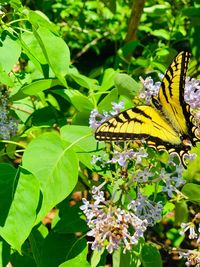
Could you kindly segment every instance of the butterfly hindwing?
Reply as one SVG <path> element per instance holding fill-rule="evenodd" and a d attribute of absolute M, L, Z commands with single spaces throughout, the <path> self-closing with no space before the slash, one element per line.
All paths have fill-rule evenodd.
<path fill-rule="evenodd" d="M 159 90 L 158 99 L 162 107 L 162 111 L 165 117 L 171 122 L 178 133 L 188 133 L 188 127 L 187 123 L 189 120 L 189 113 L 186 108 L 186 104 L 184 100 L 184 93 L 186 74 L 188 67 L 190 56 L 189 52 L 180 52 L 177 56 L 167 70 L 163 79 Z"/>

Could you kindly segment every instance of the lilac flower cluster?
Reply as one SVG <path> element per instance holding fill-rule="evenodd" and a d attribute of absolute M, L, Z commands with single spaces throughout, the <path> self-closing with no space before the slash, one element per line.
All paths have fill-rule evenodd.
<path fill-rule="evenodd" d="M 178 193 L 178 189 L 177 188 L 184 184 L 187 181 L 183 180 L 182 176 L 183 170 L 182 166 L 177 166 L 176 169 L 177 170 L 173 173 L 166 173 L 165 169 L 162 169 L 160 174 L 160 178 L 165 182 L 165 185 L 163 187 L 163 192 L 167 192 L 168 196 L 171 197 L 172 197 L 173 193 Z"/>
<path fill-rule="evenodd" d="M 16 119 L 12 118 L 10 115 L 7 99 L 5 96 L 1 95 L 0 104 L 0 139 L 7 140 L 9 140 L 11 137 L 12 136 L 16 134 L 17 130 L 17 123 Z"/>
<path fill-rule="evenodd" d="M 88 226 L 91 230 L 88 232 L 88 236 L 94 237 L 94 241 L 92 243 L 92 250 L 97 249 L 100 251 L 106 248 L 110 254 L 115 250 L 119 249 L 121 245 L 124 247 L 124 254 L 127 250 L 131 250 L 132 246 L 138 243 L 139 239 L 144 236 L 143 235 L 146 230 L 147 225 L 147 221 L 139 219 L 134 213 L 125 210 L 121 208 L 115 206 L 109 201 L 105 201 L 104 192 L 100 191 L 98 187 L 93 187 L 92 193 L 93 203 L 91 203 L 85 199 L 82 200 L 84 204 L 80 208 L 84 213 L 86 217 Z M 132 229 L 133 233 L 129 230 Z"/>
<path fill-rule="evenodd" d="M 181 225 L 181 229 L 180 234 L 182 235 L 188 231 L 189 231 L 189 239 L 194 239 L 198 240 L 196 241 L 199 245 L 200 243 L 200 225 L 199 223 L 198 230 L 196 227 L 194 223 L 195 222 L 190 222 L 186 223 L 182 223 Z"/>
<path fill-rule="evenodd" d="M 184 97 L 186 102 L 189 104 L 192 109 L 199 109 L 200 107 L 200 103 L 199 98 L 200 100 L 200 80 L 197 80 L 193 78 L 191 80 L 190 77 L 188 77 L 186 78 L 185 89 L 185 93 Z"/>
<path fill-rule="evenodd" d="M 113 116 L 119 113 L 121 109 L 125 108 L 124 107 L 124 102 L 122 101 L 118 103 L 116 103 L 112 102 L 112 110 L 110 112 L 104 111 L 103 110 L 103 115 L 99 114 L 97 110 L 95 109 L 91 112 L 89 120 L 89 124 L 91 128 L 95 129 L 112 116 Z"/>
<path fill-rule="evenodd" d="M 193 78 L 187 77 L 185 83 L 185 92 L 184 97 L 186 102 L 190 105 L 192 109 L 199 109 L 200 107 L 200 100 L 199 102 L 200 96 L 200 80 L 197 80 Z M 157 96 L 158 94 L 161 83 L 162 82 L 156 82 L 154 83 L 153 79 L 150 77 L 146 77 L 145 81 L 144 79 L 140 77 L 140 79 L 143 85 L 143 89 L 141 91 L 139 95 L 140 98 L 145 99 L 147 103 L 149 103 L 152 96 Z"/>
<path fill-rule="evenodd" d="M 107 162 L 108 163 L 117 163 L 122 167 L 126 168 L 128 163 L 128 160 L 133 159 L 131 160 L 135 159 L 136 160 L 136 164 L 138 164 L 142 162 L 142 158 L 144 158 L 148 156 L 149 155 L 145 152 L 144 148 L 140 148 L 140 150 L 139 151 L 135 151 L 132 149 L 121 151 L 114 151 L 112 159 Z"/>
<path fill-rule="evenodd" d="M 132 200 L 128 206 L 129 211 L 130 209 L 134 211 L 137 216 L 142 220 L 146 219 L 148 223 L 149 226 L 153 226 L 156 222 L 157 221 L 162 219 L 162 213 L 163 207 L 161 203 L 162 202 L 156 202 L 149 200 L 147 196 L 142 195 L 140 191 L 138 190 L 137 198 L 134 200 Z"/>
<path fill-rule="evenodd" d="M 186 252 L 179 251 L 179 256 L 180 260 L 182 258 L 186 259 L 185 265 L 188 267 L 192 266 L 196 267 L 200 267 L 200 252 L 193 250 L 189 250 Z"/>
<path fill-rule="evenodd" d="M 145 99 L 146 103 L 149 103 L 152 96 L 157 96 L 158 94 L 161 83 L 160 81 L 159 81 L 155 83 L 154 83 L 153 79 L 149 76 L 144 80 L 141 76 L 140 79 L 141 83 L 142 81 L 143 87 L 139 94 L 139 98 L 144 99 Z"/>

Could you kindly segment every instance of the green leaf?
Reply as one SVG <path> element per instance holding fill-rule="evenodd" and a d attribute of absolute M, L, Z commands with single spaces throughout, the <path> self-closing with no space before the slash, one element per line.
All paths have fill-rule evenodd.
<path fill-rule="evenodd" d="M 158 5 L 160 4 L 156 5 L 153 5 L 149 7 L 145 7 L 144 10 L 144 12 L 148 14 L 148 16 L 155 17 L 159 17 L 160 19 L 160 16 L 166 16 L 166 13 L 167 9 L 170 9 L 170 4 L 168 2 L 164 2 L 166 3 L 162 5 L 163 4 Z"/>
<path fill-rule="evenodd" d="M 36 95 L 48 89 L 57 85 L 61 85 L 61 82 L 57 79 L 44 79 L 42 80 L 35 81 L 30 84 L 23 86 L 16 94 L 11 96 L 12 101 L 14 101 L 22 99 L 28 96 L 38 96 Z"/>
<path fill-rule="evenodd" d="M 49 30 L 55 33 L 57 33 L 56 27 L 57 26 L 53 24 L 45 14 L 38 10 L 34 11 L 33 10 L 29 10 L 28 13 L 28 18 L 30 22 L 34 27 L 36 29 L 40 26 L 44 27 Z"/>
<path fill-rule="evenodd" d="M 3 70 L 1 66 L 0 67 L 0 83 L 6 85 L 10 87 L 13 87 L 14 85 L 14 83 L 8 74 Z"/>
<path fill-rule="evenodd" d="M 163 215 L 166 215 L 173 210 L 174 210 L 175 206 L 173 203 L 169 202 L 168 202 L 164 205 L 163 210 Z M 162 191 L 162 187 L 160 188 L 161 190 L 159 191 Z M 154 189 L 155 191 L 155 188 Z"/>
<path fill-rule="evenodd" d="M 63 215 L 57 223 L 53 229 L 55 232 L 62 233 L 68 233 L 68 234 L 72 233 L 81 232 L 86 232 L 88 228 L 86 223 L 85 220 L 81 219 L 79 213 L 80 215 L 80 209 L 79 205 L 75 205 L 70 207 L 68 205 L 66 208 Z M 70 221 L 69 219 L 70 217 Z"/>
<path fill-rule="evenodd" d="M 91 263 L 91 267 L 95 267 L 98 266 L 99 263 L 101 259 L 102 255 L 104 252 L 104 250 L 98 251 L 99 250 L 95 250 L 92 252 Z"/>
<path fill-rule="evenodd" d="M 142 263 L 144 267 L 161 267 L 163 266 L 161 256 L 158 249 L 154 246 L 146 243 L 146 244 L 143 245 L 141 253 L 141 257 Z"/>
<path fill-rule="evenodd" d="M 37 219 L 37 223 L 54 207 L 71 193 L 75 186 L 77 182 L 78 174 L 78 161 L 75 152 L 71 149 L 69 145 L 64 143 L 57 134 L 51 133 L 47 133 L 40 136 L 31 142 L 28 146 L 24 154 L 23 159 L 23 167 L 32 172 L 39 181 L 43 197 L 42 201 L 42 205 L 39 213 Z"/>
<path fill-rule="evenodd" d="M 18 11 L 19 11 L 20 8 L 22 8 L 22 4 L 20 0 L 9 0 L 9 4 L 10 4 L 12 8 Z M 8 1 L 5 2 L 8 3 Z"/>
<path fill-rule="evenodd" d="M 78 125 L 89 126 L 89 117 L 91 113 L 91 111 L 81 111 L 83 112 L 78 112 L 75 114 L 74 115 L 72 119 L 72 124 L 74 125 Z"/>
<path fill-rule="evenodd" d="M 152 31 L 151 32 L 152 35 L 160 38 L 161 39 L 170 40 L 171 37 L 170 32 L 164 29 L 161 29 Z"/>
<path fill-rule="evenodd" d="M 175 228 L 170 228 L 166 233 L 166 235 L 167 239 L 171 240 L 171 243 L 173 247 L 180 247 L 180 245 L 183 241 L 184 239 L 184 235 L 180 235 L 180 230 L 179 230 Z"/>
<path fill-rule="evenodd" d="M 0 215 L 1 213 L 0 220 L 0 225 L 3 226 L 5 222 L 7 216 L 12 202 L 13 196 L 14 184 L 16 177 L 16 169 L 9 164 L 5 163 L 1 163 L 0 166 Z"/>
<path fill-rule="evenodd" d="M 42 224 L 40 224 L 40 226 L 38 228 L 34 227 L 29 237 L 30 247 L 31 245 L 31 250 L 35 260 L 38 267 L 43 266 L 43 258 L 42 251 L 44 244 L 45 239 L 48 235 L 49 232 L 46 226 Z"/>
<path fill-rule="evenodd" d="M 121 48 L 123 52 L 123 56 L 126 57 L 131 53 L 133 53 L 140 43 L 138 40 L 133 40 L 135 41 L 131 41 L 127 43 Z"/>
<path fill-rule="evenodd" d="M 109 8 L 112 13 L 116 13 L 117 4 L 115 0 L 101 0 L 105 5 L 108 9 Z"/>
<path fill-rule="evenodd" d="M 21 256 L 19 253 L 15 252 L 11 255 L 10 263 L 11 261 L 12 266 L 17 267 L 23 267 L 21 266 L 26 267 L 24 266 L 33 267 L 38 267 L 35 262 L 33 258 L 29 253 L 29 255 L 25 255 Z"/>
<path fill-rule="evenodd" d="M 56 123 L 58 123 L 62 121 L 62 118 L 65 124 L 66 120 L 53 106 L 46 106 L 46 107 L 39 109 L 33 112 L 29 118 L 29 121 L 25 123 L 27 124 L 31 123 L 29 124 L 36 126 L 43 126 L 47 125 L 48 126 L 52 126 Z"/>
<path fill-rule="evenodd" d="M 123 253 L 123 248 L 120 249 L 116 251 L 115 250 L 112 256 L 113 260 L 113 266 L 118 267 L 139 267 L 140 265 L 140 261 L 139 256 L 137 256 L 139 251 L 138 250 L 139 246 L 137 244 L 133 249 L 132 251 L 126 251 L 126 253 Z"/>
<path fill-rule="evenodd" d="M 81 74 L 74 68 L 70 68 L 68 72 L 68 74 L 75 82 L 81 86 L 81 87 L 86 88 L 92 91 L 94 91 L 94 89 L 98 87 L 97 84 L 97 80 L 93 79 L 92 79 Z"/>
<path fill-rule="evenodd" d="M 182 202 L 177 202 L 175 205 L 175 223 L 176 225 L 180 225 L 183 222 L 187 222 L 188 220 L 188 216 L 189 214 L 187 205 L 186 201 L 180 201 Z"/>
<path fill-rule="evenodd" d="M 35 176 L 22 169 L 20 175 L 12 203 L 7 217 L 5 223 L 3 227 L 0 227 L 0 233 L 2 236 L 12 247 L 20 252 L 21 250 L 21 246 L 24 242 L 30 233 L 35 221 L 36 217 L 36 210 L 38 205 L 39 197 L 39 185 L 38 181 Z"/>
<path fill-rule="evenodd" d="M 9 245 L 5 241 L 1 239 L 0 242 L 0 267 L 4 267 L 8 266 L 8 265 L 10 258 L 11 249 Z"/>
<path fill-rule="evenodd" d="M 70 54 L 68 46 L 66 44 L 62 38 L 58 36 L 47 28 L 40 26 L 34 33 L 42 49 L 46 59 L 52 70 L 56 76 L 65 87 L 67 87 L 65 76 L 68 73 L 70 60 Z"/>
<path fill-rule="evenodd" d="M 58 79 L 45 79 L 41 80 L 35 81 L 30 84 L 23 87 L 21 89 L 24 94 L 32 96 L 32 95 L 36 95 L 41 92 L 52 87 L 56 86 L 61 84 Z"/>
<path fill-rule="evenodd" d="M 41 252 L 43 263 L 42 267 L 56 267 L 67 260 L 73 259 L 74 258 L 78 256 L 87 246 L 86 240 L 83 238 L 78 239 L 74 236 L 76 235 L 65 234 L 61 234 L 55 233 L 51 231 L 47 237 L 45 238 Z M 86 255 L 84 254 L 85 259 L 86 261 Z"/>
<path fill-rule="evenodd" d="M 20 121 L 23 121 L 21 122 L 26 123 L 27 119 L 29 118 L 30 114 L 34 112 L 34 108 L 33 106 L 32 99 L 30 98 L 25 98 L 22 100 L 20 100 L 13 103 L 13 107 L 15 110 L 15 112 Z M 11 102 L 12 101 L 12 97 L 10 97 Z M 23 111 L 25 110 L 26 112 Z"/>
<path fill-rule="evenodd" d="M 103 100 L 102 100 L 98 106 L 98 111 L 101 113 L 106 110 L 107 111 L 113 110 L 112 109 L 112 104 L 110 103 L 114 102 L 118 102 L 118 90 L 116 89 L 114 89 L 110 91 L 108 95 L 105 96 Z"/>
<path fill-rule="evenodd" d="M 20 39 L 22 45 L 27 55 L 39 70 L 42 70 L 40 65 L 38 68 L 38 63 L 41 64 L 47 64 L 47 61 L 43 53 L 42 49 L 39 44 L 38 41 L 33 33 L 34 32 L 25 32 L 21 34 Z"/>
<path fill-rule="evenodd" d="M 184 16 L 187 16 L 191 18 L 197 17 L 198 19 L 200 16 L 200 7 L 196 7 L 198 6 L 195 7 L 191 7 L 183 8 L 182 13 Z"/>
<path fill-rule="evenodd" d="M 126 96 L 131 99 L 136 95 L 137 95 L 139 90 L 141 87 L 142 86 L 138 83 L 128 75 L 123 73 L 117 73 L 114 80 L 115 85 L 118 90 L 119 95 L 123 95 Z"/>
<path fill-rule="evenodd" d="M 101 86 L 100 86 L 98 91 L 104 91 L 102 92 L 106 91 L 114 86 L 114 78 L 116 74 L 116 71 L 114 69 L 110 68 L 109 68 L 104 71 L 104 72 L 102 81 Z"/>
<path fill-rule="evenodd" d="M 195 184 L 191 183 L 188 183 L 184 185 L 181 191 L 183 194 L 187 196 L 189 201 L 195 201 L 200 202 L 200 185 Z"/>
<path fill-rule="evenodd" d="M 21 48 L 17 41 L 10 38 L 10 36 L 6 36 L 5 40 L 1 41 L 2 42 L 2 46 L 0 46 L 0 67 L 7 72 L 10 72 L 14 65 L 18 60 L 20 56 L 21 52 Z"/>
<path fill-rule="evenodd" d="M 66 89 L 65 91 L 64 89 L 64 93 L 70 100 L 70 101 L 78 111 L 91 111 L 94 107 L 93 103 L 89 100 L 89 98 L 82 94 L 77 90 Z"/>
<path fill-rule="evenodd" d="M 61 138 L 70 143 L 73 144 L 73 147 L 77 154 L 77 156 L 81 162 L 89 168 L 92 169 L 91 158 L 91 152 L 96 150 L 96 145 L 97 145 L 96 141 L 93 136 L 92 130 L 88 127 L 87 126 L 69 125 L 65 125 L 67 126 L 63 126 L 60 130 Z"/>
<path fill-rule="evenodd" d="M 58 266 L 61 267 L 81 267 L 79 266 L 84 267 L 89 267 L 91 266 L 86 259 L 87 258 L 87 254 L 88 250 L 86 246 L 85 249 L 76 257 L 63 263 L 60 265 Z"/>

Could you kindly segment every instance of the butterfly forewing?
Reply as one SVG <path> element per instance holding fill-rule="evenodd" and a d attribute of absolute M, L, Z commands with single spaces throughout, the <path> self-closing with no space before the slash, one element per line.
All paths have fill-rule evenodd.
<path fill-rule="evenodd" d="M 123 112 L 122 112 L 106 121 L 98 127 L 95 133 L 95 138 L 98 140 L 122 141 L 139 139 L 144 138 L 148 141 L 152 141 L 159 144 L 168 143 L 172 143 L 177 145 L 181 143 L 181 141 L 177 134 L 174 130 L 165 120 L 153 107 L 149 106 L 137 106 L 139 107 L 129 109 Z"/>
<path fill-rule="evenodd" d="M 189 62 L 190 57 L 190 53 L 186 52 L 180 52 L 169 67 L 162 81 L 160 89 L 158 98 L 162 107 L 162 111 L 164 115 L 173 126 L 177 133 L 184 134 L 188 134 L 188 128 L 187 123 L 189 120 L 190 113 L 186 110 L 186 104 L 184 100 L 184 93 L 186 74 Z"/>

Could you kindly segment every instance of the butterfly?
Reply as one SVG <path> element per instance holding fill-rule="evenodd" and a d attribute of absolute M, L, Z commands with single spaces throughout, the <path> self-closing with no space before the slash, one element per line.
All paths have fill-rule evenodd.
<path fill-rule="evenodd" d="M 175 58 L 167 70 L 162 81 L 159 89 L 158 96 L 152 96 L 149 105 L 140 105 L 126 110 L 112 117 L 105 121 L 96 129 L 95 136 L 96 139 L 102 141 L 115 141 L 144 140 L 149 147 L 153 147 L 159 151 L 164 150 L 168 151 L 169 154 L 173 153 L 177 154 L 184 168 L 188 168 L 185 161 L 185 155 L 189 155 L 188 151 L 200 140 L 200 135 L 198 129 L 194 123 L 194 117 L 191 113 L 189 104 L 186 103 L 184 99 L 184 92 L 186 75 L 190 58 L 190 52 L 180 52 Z"/>

